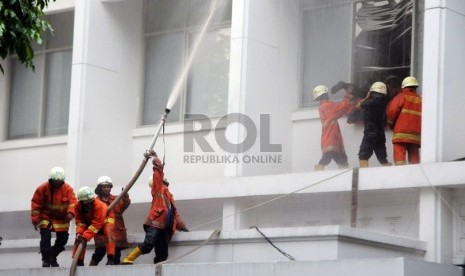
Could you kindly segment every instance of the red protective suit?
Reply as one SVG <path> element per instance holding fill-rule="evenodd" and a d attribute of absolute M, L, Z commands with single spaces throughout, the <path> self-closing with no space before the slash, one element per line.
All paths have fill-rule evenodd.
<path fill-rule="evenodd" d="M 414 88 L 406 87 L 397 95 L 396 95 L 388 105 L 386 111 L 388 125 L 394 130 L 393 140 L 392 141 L 394 145 L 394 160 L 397 165 L 405 164 L 406 156 L 407 151 L 409 154 L 409 159 L 410 163 L 419 163 L 419 148 L 421 144 L 421 125 L 422 103 L 422 98 L 418 94 L 417 95 Z"/>
<path fill-rule="evenodd" d="M 352 111 L 354 107 L 350 102 L 349 98 L 345 97 L 342 101 L 338 103 L 327 100 L 321 100 L 320 103 L 319 110 L 320 118 L 322 126 L 321 143 L 321 147 L 323 154 L 330 151 L 341 152 L 345 153 L 345 151 L 342 137 L 338 122 L 337 120 L 344 115 L 348 114 Z"/>
<path fill-rule="evenodd" d="M 49 228 L 53 231 L 58 232 L 68 232 L 69 228 L 69 222 L 66 218 L 67 214 L 69 213 L 75 216 L 74 208 L 77 201 L 73 189 L 69 184 L 65 183 L 57 187 L 53 188 L 49 182 L 45 182 L 36 189 L 31 201 L 31 220 L 33 224 L 40 222 L 39 228 Z"/>

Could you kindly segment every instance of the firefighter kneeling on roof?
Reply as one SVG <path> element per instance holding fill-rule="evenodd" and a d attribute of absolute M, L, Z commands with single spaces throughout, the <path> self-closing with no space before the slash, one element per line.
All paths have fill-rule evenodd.
<path fill-rule="evenodd" d="M 142 254 L 150 253 L 154 247 L 155 253 L 154 263 L 158 263 L 166 260 L 168 256 L 168 244 L 172 236 L 176 229 L 187 232 L 188 230 L 185 225 L 181 220 L 177 211 L 174 199 L 168 188 L 169 183 L 164 178 L 163 167 L 162 163 L 153 150 L 147 154 L 154 157 L 153 162 L 153 172 L 151 188 L 152 200 L 152 204 L 149 213 L 143 226 L 146 234 L 143 243 L 134 248 L 123 260 L 121 264 L 133 264 L 136 259 Z"/>
<path fill-rule="evenodd" d="M 104 228 L 111 229 L 114 222 L 114 216 L 111 211 L 107 218 L 107 205 L 95 197 L 93 190 L 87 186 L 83 186 L 78 191 L 78 202 L 75 209 L 76 235 L 76 239 L 73 251 L 73 258 L 80 243 L 82 244 L 83 248 L 77 262 L 78 266 L 84 266 L 85 248 L 88 242 L 97 235 L 105 235 L 110 232 L 109 230 L 105 231 Z M 112 254 L 114 257 L 114 243 Z"/>

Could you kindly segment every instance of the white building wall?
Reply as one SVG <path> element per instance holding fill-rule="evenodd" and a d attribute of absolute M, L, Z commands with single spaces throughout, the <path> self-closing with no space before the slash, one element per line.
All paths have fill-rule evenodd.
<path fill-rule="evenodd" d="M 247 228 L 255 224 L 269 227 L 337 224 L 348 225 L 350 217 L 350 176 L 345 176 L 318 187 L 314 195 L 288 199 L 262 209 L 258 209 L 225 222 L 220 217 L 264 201 L 274 196 L 289 193 L 329 176 L 335 172 L 309 173 L 321 156 L 320 144 L 321 126 L 316 108 L 299 109 L 300 97 L 300 6 L 300 1 L 234 0 L 233 7 L 229 112 L 241 112 L 259 122 L 259 114 L 271 114 L 271 143 L 282 144 L 283 163 L 278 165 L 210 164 L 188 164 L 184 162 L 183 124 L 166 124 L 165 148 L 160 139 L 155 147 L 158 153 L 166 152 L 167 161 L 166 174 L 173 181 L 172 190 L 189 226 L 196 226 L 216 218 L 221 219 L 205 229 L 214 229 L 221 225 L 231 228 Z M 141 0 L 113 1 L 82 0 L 75 3 L 75 24 L 69 136 L 19 141 L 1 141 L 0 146 L 0 182 L 4 189 L 0 196 L 0 218 L 9 218 L 18 213 L 10 229 L 2 219 L 1 231 L 13 231 L 19 225 L 31 228 L 21 231 L 25 237 L 36 237 L 28 221 L 30 197 L 38 184 L 46 180 L 50 168 L 59 164 L 66 169 L 69 182 L 75 187 L 86 185 L 94 186 L 97 178 L 104 173 L 110 175 L 115 183 L 115 192 L 130 179 L 138 166 L 156 127 L 138 127 L 143 63 L 143 6 Z M 457 120 L 461 115 L 459 104 L 464 99 L 460 83 L 464 60 L 462 45 L 464 38 L 459 30 L 465 29 L 465 4 L 459 0 L 437 1 L 425 0 L 423 79 L 422 89 L 424 102 L 422 160 L 426 164 L 463 157 L 464 151 L 460 143 L 465 131 Z M 374 190 L 360 196 L 359 227 L 428 241 L 426 260 L 450 264 L 452 248 L 451 226 L 456 218 L 429 185 L 416 166 L 406 166 L 402 168 L 370 168 L 360 177 L 361 189 Z M 149 198 L 146 181 L 151 169 L 149 164 L 130 193 L 134 203 L 126 217 L 132 233 L 142 233 L 141 218 L 146 214 Z M 459 190 L 465 182 L 460 163 L 444 164 L 424 169 L 431 175 L 433 185 L 456 185 Z M 342 118 L 340 123 L 351 168 L 358 165 L 357 154 L 363 131 L 361 126 L 348 125 Z M 0 114 L 6 114 L 7 94 L 7 80 L 0 76 Z M 245 134 L 240 128 L 232 126 L 229 135 L 239 143 Z M 388 159 L 392 160 L 391 132 L 386 132 Z M 221 151 L 211 132 L 206 138 L 217 152 Z M 260 143 L 256 143 L 248 153 L 260 153 Z M 5 136 L 5 121 L 0 127 L 1 137 Z M 385 194 L 385 189 L 395 189 L 399 191 Z M 370 165 L 379 166 L 373 157 Z M 396 180 L 408 178 L 408 183 Z"/>

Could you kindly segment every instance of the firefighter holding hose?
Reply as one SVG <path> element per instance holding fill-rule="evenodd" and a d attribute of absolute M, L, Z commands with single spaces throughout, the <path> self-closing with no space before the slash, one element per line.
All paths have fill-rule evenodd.
<path fill-rule="evenodd" d="M 107 205 L 96 197 L 93 190 L 87 186 L 83 186 L 78 191 L 78 202 L 75 209 L 76 219 L 75 217 L 76 227 L 76 239 L 73 251 L 73 259 L 79 244 L 82 244 L 83 248 L 77 262 L 78 266 L 84 266 L 85 248 L 88 242 L 100 232 L 101 234 L 105 234 L 103 230 L 105 225 L 106 224 L 111 224 L 114 219 L 114 215 L 111 211 L 107 218 Z M 107 228 L 111 226 L 107 225 Z"/>
<path fill-rule="evenodd" d="M 165 180 L 164 182 L 163 164 L 153 150 L 146 154 L 154 157 L 152 162 L 153 166 L 153 172 L 151 189 L 152 199 L 152 204 L 148 215 L 143 226 L 146 234 L 143 243 L 134 248 L 124 259 L 122 264 L 132 264 L 140 255 L 150 253 L 154 248 L 156 255 L 154 259 L 154 263 L 158 263 L 166 260 L 168 256 L 168 244 L 172 236 L 176 229 L 187 232 L 188 230 L 180 219 L 176 207 L 174 199 L 168 188 L 169 183 Z"/>

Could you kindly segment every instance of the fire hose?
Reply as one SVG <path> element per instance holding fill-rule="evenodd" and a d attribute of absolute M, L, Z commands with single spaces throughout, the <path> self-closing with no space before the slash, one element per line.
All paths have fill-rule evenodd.
<path fill-rule="evenodd" d="M 108 214 L 115 206 L 127 193 L 132 187 L 135 183 L 141 174 L 150 158 L 149 154 L 144 154 L 144 157 L 138 169 L 132 178 L 122 191 L 116 198 L 108 207 Z M 159 126 L 155 134 L 152 139 L 149 149 L 146 151 L 148 152 L 152 151 L 159 135 L 163 127 L 167 117 L 171 109 L 166 108 L 164 113 L 161 118 Z M 84 247 L 82 243 L 79 243 L 74 255 L 70 270 L 70 276 L 74 276 L 79 258 L 80 255 Z"/>

